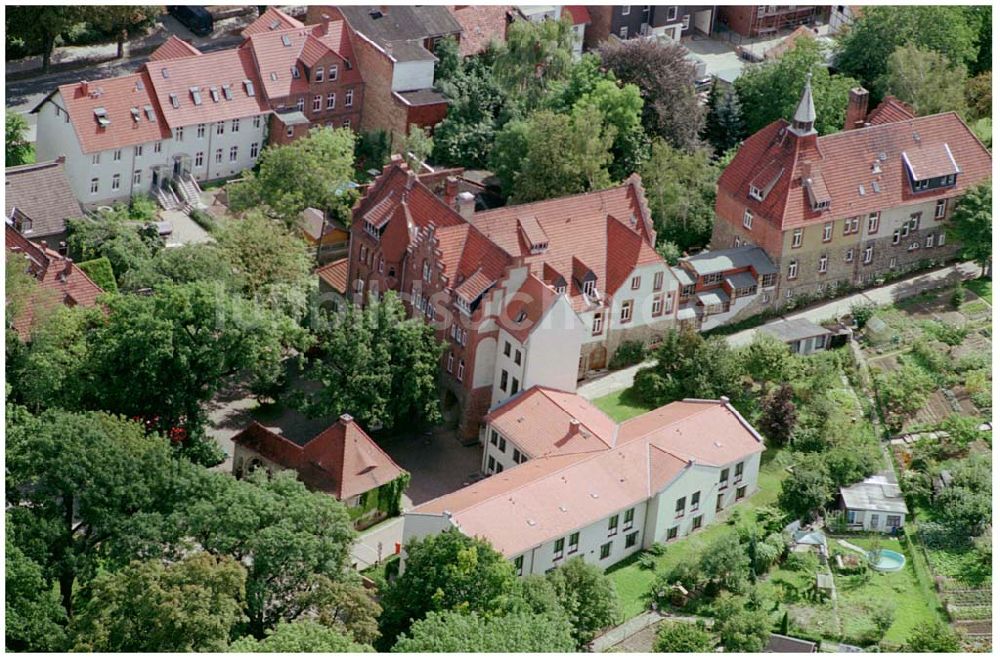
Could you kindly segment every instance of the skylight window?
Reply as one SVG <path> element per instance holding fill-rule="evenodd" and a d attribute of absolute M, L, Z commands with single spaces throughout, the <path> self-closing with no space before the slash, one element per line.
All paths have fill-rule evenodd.
<path fill-rule="evenodd" d="M 269 29 L 271 30 L 275 30 L 280 27 L 281 23 L 277 20 L 273 20 L 269 25 Z"/>
<path fill-rule="evenodd" d="M 875 193 L 879 193 L 880 191 L 880 187 L 878 181 L 873 181 L 871 184 L 872 188 Z"/>
<path fill-rule="evenodd" d="M 219 101 L 219 88 L 213 85 L 210 89 L 210 94 L 213 102 L 218 103 Z"/>
<path fill-rule="evenodd" d="M 277 81 L 278 77 L 278 74 L 275 72 L 271 72 L 270 75 L 270 79 L 273 81 Z"/>
<path fill-rule="evenodd" d="M 105 127 L 110 125 L 110 119 L 108 118 L 106 109 L 103 107 L 94 108 L 94 112 L 95 118 L 97 122 L 101 127 Z"/>
<path fill-rule="evenodd" d="M 155 122 L 155 116 L 152 105 L 145 105 L 144 110 L 148 120 L 151 122 Z"/>
<path fill-rule="evenodd" d="M 162 77 L 165 79 L 169 79 L 169 73 L 167 68 L 162 68 L 161 71 Z"/>
<path fill-rule="evenodd" d="M 141 118 L 140 111 L 138 107 L 131 107 L 131 114 L 134 122 L 138 123 Z"/>
<path fill-rule="evenodd" d="M 227 84 L 222 87 L 223 94 L 226 100 L 233 100 L 232 90 L 231 85 Z"/>
<path fill-rule="evenodd" d="M 289 47 L 292 45 L 290 37 L 287 35 L 282 35 L 281 39 L 282 43 L 285 47 Z"/>
<path fill-rule="evenodd" d="M 196 86 L 189 89 L 194 105 L 198 106 L 202 104 L 202 99 L 200 93 L 200 88 Z"/>
<path fill-rule="evenodd" d="M 248 80 L 244 80 L 243 83 L 247 96 L 251 97 L 255 96 L 255 90 L 252 81 Z"/>
<path fill-rule="evenodd" d="M 176 93 L 169 93 L 169 99 L 172 107 L 176 109 L 180 107 L 179 99 Z"/>

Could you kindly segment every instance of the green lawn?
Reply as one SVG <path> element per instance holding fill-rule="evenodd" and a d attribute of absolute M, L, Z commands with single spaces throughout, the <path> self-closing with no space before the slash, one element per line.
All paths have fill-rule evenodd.
<path fill-rule="evenodd" d="M 621 619 L 628 619 L 643 612 L 648 604 L 646 596 L 655 578 L 656 572 L 669 570 L 684 557 L 697 554 L 730 527 L 725 521 L 717 521 L 699 532 L 670 544 L 665 552 L 656 558 L 656 570 L 641 569 L 637 562 L 640 552 L 609 568 L 607 572 L 615 585 L 621 602 Z M 759 490 L 745 502 L 730 510 L 743 510 L 772 504 L 777 498 L 781 482 L 784 477 L 785 454 L 780 451 L 769 450 L 763 455 L 761 470 L 758 477 Z M 606 412 L 611 413 L 606 407 L 602 407 Z"/>
<path fill-rule="evenodd" d="M 617 422 L 622 422 L 652 409 L 636 399 L 631 387 L 594 400 L 591 402 Z"/>
<path fill-rule="evenodd" d="M 981 278 L 969 281 L 965 283 L 965 287 L 970 290 L 990 304 L 992 304 L 992 283 L 990 279 Z"/>

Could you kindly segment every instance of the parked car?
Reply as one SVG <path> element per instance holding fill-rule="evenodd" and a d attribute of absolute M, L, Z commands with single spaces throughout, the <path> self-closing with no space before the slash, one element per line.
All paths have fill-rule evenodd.
<path fill-rule="evenodd" d="M 194 34 L 198 36 L 206 36 L 211 34 L 214 28 L 214 20 L 211 13 L 203 6 L 168 6 L 167 11 Z"/>

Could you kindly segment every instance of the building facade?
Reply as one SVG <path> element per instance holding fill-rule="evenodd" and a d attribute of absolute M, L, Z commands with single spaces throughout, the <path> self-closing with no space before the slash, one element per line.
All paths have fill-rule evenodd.
<path fill-rule="evenodd" d="M 678 42 L 694 34 L 710 35 L 714 29 L 716 14 L 716 6 L 686 6 L 668 5 L 624 6 L 604 5 L 588 7 L 591 17 L 591 24 L 586 28 L 585 43 L 588 48 L 595 48 L 602 42 L 613 36 L 618 39 L 623 40 L 639 37 L 658 37 L 674 42 Z"/>
<path fill-rule="evenodd" d="M 826 136 L 817 135 L 811 89 L 808 81 L 792 122 L 777 120 L 746 140 L 719 179 L 712 250 L 751 245 L 764 250 L 778 271 L 776 290 L 768 302 L 776 308 L 798 300 L 837 294 L 850 287 L 871 285 L 885 277 L 947 261 L 955 256 L 957 246 L 949 243 L 945 229 L 958 197 L 967 189 L 991 177 L 991 155 L 955 112 L 916 118 L 906 106 L 891 98 L 868 114 L 866 90 L 851 90 L 846 129 Z"/>
<path fill-rule="evenodd" d="M 484 469 L 491 477 L 405 512 L 403 544 L 453 527 L 468 535 L 484 538 L 513 563 L 518 575 L 543 574 L 576 556 L 604 569 L 657 542 L 668 543 L 696 532 L 714 522 L 717 516 L 757 491 L 760 456 L 764 446 L 758 433 L 725 401 L 688 400 L 673 403 L 618 425 L 578 395 L 536 386 L 491 411 L 484 427 Z"/>
<path fill-rule="evenodd" d="M 771 6 L 727 5 L 719 7 L 719 20 L 732 31 L 744 37 L 755 37 L 772 35 L 781 30 L 794 28 L 801 25 L 808 25 L 820 19 L 823 14 L 822 8 L 818 6 Z"/>

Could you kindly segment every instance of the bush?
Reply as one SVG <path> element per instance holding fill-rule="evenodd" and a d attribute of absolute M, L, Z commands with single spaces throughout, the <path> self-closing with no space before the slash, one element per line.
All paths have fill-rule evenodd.
<path fill-rule="evenodd" d="M 951 296 L 951 303 L 954 308 L 958 309 L 964 301 L 965 297 L 965 292 L 963 284 L 960 282 L 957 283 Z"/>
<path fill-rule="evenodd" d="M 969 328 L 964 325 L 956 325 L 948 323 L 936 321 L 929 321 L 924 324 L 924 330 L 938 340 L 950 346 L 959 346 L 969 333 Z"/>
<path fill-rule="evenodd" d="M 649 554 L 644 554 L 639 557 L 638 562 L 640 569 L 647 570 L 655 570 L 656 564 L 656 560 L 654 556 Z"/>
<path fill-rule="evenodd" d="M 819 567 L 819 558 L 811 551 L 809 552 L 790 552 L 784 562 L 783 567 L 788 570 L 809 573 L 814 573 Z"/>
<path fill-rule="evenodd" d="M 110 260 L 106 257 L 102 257 L 79 263 L 77 265 L 91 280 L 106 292 L 117 293 L 118 289 L 112 266 Z"/>
<path fill-rule="evenodd" d="M 213 217 L 208 213 L 200 209 L 192 209 L 189 214 L 191 219 L 208 233 L 214 233 L 218 227 Z"/>
<path fill-rule="evenodd" d="M 149 222 L 154 221 L 158 213 L 158 207 L 156 201 L 151 197 L 147 195 L 136 195 L 131 198 L 129 205 L 129 215 L 130 219 L 142 222 Z"/>
<path fill-rule="evenodd" d="M 609 369 L 616 370 L 642 362 L 646 354 L 646 350 L 644 345 L 641 341 L 631 340 L 621 342 L 609 363 Z"/>
<path fill-rule="evenodd" d="M 868 321 L 875 313 L 877 309 L 876 305 L 867 301 L 866 303 L 858 303 L 852 304 L 850 309 L 852 317 L 853 317 L 858 328 L 862 328 L 866 325 Z"/>
<path fill-rule="evenodd" d="M 700 622 L 696 625 L 685 622 L 665 622 L 659 625 L 653 647 L 653 652 L 700 652 L 704 653 L 713 651 L 714 647 L 711 636 L 704 628 L 704 624 Z"/>
<path fill-rule="evenodd" d="M 667 548 L 665 544 L 661 542 L 654 542 L 647 551 L 651 554 L 655 556 L 661 556 L 666 552 Z"/>

